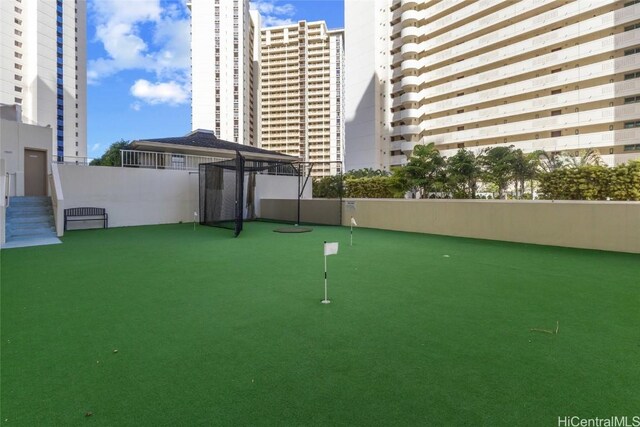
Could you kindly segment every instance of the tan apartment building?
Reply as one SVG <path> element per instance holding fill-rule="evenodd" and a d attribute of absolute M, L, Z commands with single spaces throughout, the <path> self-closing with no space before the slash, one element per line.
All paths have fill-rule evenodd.
<path fill-rule="evenodd" d="M 596 149 L 608 165 L 619 164 L 640 156 L 640 1 L 585 0 L 575 1 L 541 0 L 504 1 L 500 0 L 456 1 L 406 0 L 345 0 L 345 30 L 349 35 L 346 49 L 347 61 L 346 94 L 347 169 L 366 167 L 387 169 L 404 163 L 415 145 L 434 142 L 445 156 L 453 155 L 460 147 L 476 151 L 496 145 L 511 145 L 529 152 L 536 150 L 576 153 L 584 149 Z"/>
<path fill-rule="evenodd" d="M 265 28 L 261 29 L 261 64 L 260 95 L 261 115 L 261 147 L 298 157 L 307 162 L 342 162 L 344 153 L 344 47 L 344 35 L 342 30 L 328 30 L 324 21 L 312 22 L 301 21 L 296 24 L 284 26 Z M 342 163 L 317 163 L 311 173 L 315 176 L 333 175 L 342 170 Z"/>

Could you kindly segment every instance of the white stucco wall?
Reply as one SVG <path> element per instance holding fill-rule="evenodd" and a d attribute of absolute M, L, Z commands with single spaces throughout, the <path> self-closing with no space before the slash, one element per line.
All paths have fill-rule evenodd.
<path fill-rule="evenodd" d="M 267 175 L 256 175 L 256 213 L 257 217 L 261 217 L 260 204 L 260 199 L 297 199 L 298 185 L 298 177 Z M 302 198 L 308 199 L 312 198 L 312 181 L 310 178 L 303 192 Z"/>
<path fill-rule="evenodd" d="M 57 165 L 64 197 L 64 208 L 81 207 L 98 207 L 105 208 L 109 216 L 109 227 L 115 227 L 174 223 L 193 221 L 193 212 L 199 209 L 198 174 L 185 171 L 67 165 Z M 297 194 L 297 177 L 258 175 L 256 179 L 256 213 L 259 217 L 260 198 L 295 199 Z M 311 184 L 309 182 L 303 196 L 311 199 Z M 70 225 L 69 229 L 80 228 L 82 223 L 78 222 Z M 95 226 L 95 222 L 88 225 Z"/>
<path fill-rule="evenodd" d="M 9 192 L 9 196 L 24 196 L 24 150 L 29 149 L 42 150 L 47 152 L 47 174 L 51 173 L 50 166 L 52 158 L 52 150 L 51 146 L 52 134 L 52 129 L 50 128 L 26 124 L 12 120 L 0 119 L 0 159 L 4 159 L 5 165 L 5 173 L 9 173 L 11 182 Z"/>
<path fill-rule="evenodd" d="M 198 175 L 183 171 L 67 165 L 58 165 L 64 199 L 64 208 L 81 207 L 98 207 L 105 208 L 109 216 L 109 227 L 115 227 L 186 222 L 193 222 L 193 212 L 198 210 Z M 76 224 L 72 224 L 69 228 L 73 228 Z"/>

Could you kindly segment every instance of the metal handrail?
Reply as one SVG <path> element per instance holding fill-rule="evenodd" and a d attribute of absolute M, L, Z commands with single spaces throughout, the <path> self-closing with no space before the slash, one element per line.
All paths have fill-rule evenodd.
<path fill-rule="evenodd" d="M 207 156 L 200 156 L 177 153 L 165 152 L 159 152 L 132 150 L 120 150 L 121 158 L 121 167 L 149 168 L 154 169 L 179 170 L 186 170 L 193 171 L 198 170 L 199 164 L 227 160 L 226 158 Z"/>
<path fill-rule="evenodd" d="M 5 200 L 6 198 L 5 208 L 8 208 L 10 205 L 10 201 L 11 181 L 11 176 L 12 174 L 7 172 L 6 174 L 5 187 Z"/>
<path fill-rule="evenodd" d="M 83 166 L 87 166 L 95 159 L 88 157 L 79 157 L 69 156 L 65 156 L 62 158 L 53 158 L 52 163 L 63 164 L 78 165 Z"/>

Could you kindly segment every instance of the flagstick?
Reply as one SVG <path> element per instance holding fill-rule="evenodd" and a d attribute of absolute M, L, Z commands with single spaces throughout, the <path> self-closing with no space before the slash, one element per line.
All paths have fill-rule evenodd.
<path fill-rule="evenodd" d="M 324 259 L 324 280 L 325 296 L 323 301 L 321 302 L 324 304 L 329 304 L 330 302 L 327 297 L 327 257 L 325 254 Z M 325 243 L 326 245 L 326 240 Z"/>
<path fill-rule="evenodd" d="M 353 244 L 353 226 L 351 223 L 350 238 L 350 246 L 354 245 Z"/>

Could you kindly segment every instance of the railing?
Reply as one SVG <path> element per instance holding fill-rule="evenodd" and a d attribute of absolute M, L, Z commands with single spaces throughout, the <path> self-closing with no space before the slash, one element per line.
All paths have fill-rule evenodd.
<path fill-rule="evenodd" d="M 10 204 L 11 196 L 11 184 L 12 182 L 11 177 L 13 175 L 17 175 L 14 173 L 8 173 L 8 171 L 5 175 L 4 186 L 4 193 L 5 205 L 4 203 L 5 208 L 8 208 Z M 15 192 L 14 190 L 14 194 L 15 196 Z"/>
<path fill-rule="evenodd" d="M 54 156 L 53 163 L 62 164 L 67 164 L 76 165 L 87 166 L 95 159 L 87 157 L 81 157 L 65 156 L 62 158 Z"/>
<path fill-rule="evenodd" d="M 48 177 L 49 178 L 50 192 L 54 216 L 54 220 L 56 225 L 56 233 L 60 238 L 64 233 L 64 225 L 63 227 L 64 220 L 63 216 L 64 210 L 64 197 L 58 168 L 57 164 L 52 164 L 51 173 Z"/>
<path fill-rule="evenodd" d="M 175 153 L 128 150 L 120 150 L 122 167 L 146 168 L 155 169 L 175 170 L 198 171 L 200 164 L 220 161 L 231 160 L 228 158 L 190 155 Z M 258 174 L 279 175 L 294 175 L 295 173 L 289 164 L 283 163 L 282 164 L 274 165 L 265 170 L 257 172 Z"/>
<path fill-rule="evenodd" d="M 121 162 L 122 167 L 148 168 L 157 169 L 182 170 L 194 171 L 198 170 L 199 164 L 220 161 L 228 159 L 218 157 L 189 155 L 176 153 L 156 152 L 129 150 L 120 150 Z"/>
<path fill-rule="evenodd" d="M 10 187 L 9 185 L 10 177 L 9 173 L 4 174 L 6 175 L 3 184 L 3 188 L 4 206 L 7 207 L 9 206 L 9 191 Z"/>

